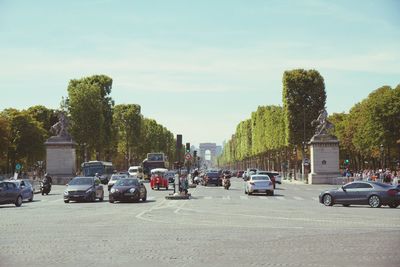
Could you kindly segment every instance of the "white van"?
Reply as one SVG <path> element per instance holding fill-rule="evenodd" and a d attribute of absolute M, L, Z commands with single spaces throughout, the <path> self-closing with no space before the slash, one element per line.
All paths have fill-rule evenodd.
<path fill-rule="evenodd" d="M 130 176 L 134 176 L 138 178 L 139 179 L 143 179 L 144 177 L 144 175 L 143 170 L 141 166 L 133 166 L 129 167 L 128 171 Z"/>

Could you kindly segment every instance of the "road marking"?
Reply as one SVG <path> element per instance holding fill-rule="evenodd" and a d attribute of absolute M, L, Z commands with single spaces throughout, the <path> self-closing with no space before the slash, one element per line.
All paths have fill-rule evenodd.
<path fill-rule="evenodd" d="M 157 199 L 153 196 L 149 196 L 151 197 L 147 197 L 147 200 L 153 200 Z"/>
<path fill-rule="evenodd" d="M 257 198 L 262 199 L 264 200 L 269 198 L 266 197 L 266 196 L 260 196 Z"/>
<path fill-rule="evenodd" d="M 287 200 L 283 197 L 276 197 L 273 199 L 282 200 Z"/>
<path fill-rule="evenodd" d="M 230 200 L 231 199 L 230 196 L 223 196 L 222 199 L 225 200 Z"/>
<path fill-rule="evenodd" d="M 209 200 L 213 199 L 212 198 L 211 196 L 205 196 L 204 199 Z"/>
<path fill-rule="evenodd" d="M 304 200 L 304 198 L 296 196 L 292 197 L 297 200 L 301 200 L 300 201 Z"/>
<path fill-rule="evenodd" d="M 240 199 L 243 200 L 249 200 L 248 196 L 240 196 Z"/>
<path fill-rule="evenodd" d="M 311 198 L 315 201 L 319 201 L 319 198 L 317 197 L 313 197 Z"/>

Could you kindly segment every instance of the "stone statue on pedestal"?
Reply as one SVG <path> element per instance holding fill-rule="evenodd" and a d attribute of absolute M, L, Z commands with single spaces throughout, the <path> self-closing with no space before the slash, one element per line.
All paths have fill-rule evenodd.
<path fill-rule="evenodd" d="M 45 143 L 46 149 L 46 172 L 50 174 L 53 178 L 54 184 L 64 184 L 70 180 L 75 175 L 76 171 L 76 154 L 75 147 L 76 143 L 72 140 L 71 136 L 68 131 L 69 122 L 66 114 L 63 110 L 58 115 L 59 121 L 53 125 L 50 130 L 54 135 L 49 138 Z"/>
<path fill-rule="evenodd" d="M 336 137 L 331 134 L 332 130 L 334 129 L 334 125 L 327 120 L 328 114 L 325 108 L 320 111 L 318 118 L 312 122 L 312 126 L 316 126 L 315 135 L 311 139 L 309 143 L 311 148 L 310 150 L 311 154 L 311 172 L 308 181 L 311 184 L 330 184 L 340 175 L 339 168 L 339 142 Z"/>

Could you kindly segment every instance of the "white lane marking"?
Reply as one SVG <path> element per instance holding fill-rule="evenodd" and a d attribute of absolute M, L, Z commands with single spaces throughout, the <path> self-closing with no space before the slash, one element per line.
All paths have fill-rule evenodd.
<path fill-rule="evenodd" d="M 313 197 L 311 198 L 315 201 L 319 201 L 319 198 L 317 197 Z"/>
<path fill-rule="evenodd" d="M 149 196 L 151 197 L 147 197 L 147 200 L 153 200 L 157 199 L 153 196 Z"/>
<path fill-rule="evenodd" d="M 296 196 L 292 197 L 296 200 L 297 200 L 301 201 L 304 200 L 304 198 Z"/>
<path fill-rule="evenodd" d="M 240 196 L 240 199 L 243 200 L 249 200 L 248 196 Z"/>
<path fill-rule="evenodd" d="M 287 200 L 283 197 L 276 197 L 273 199 L 282 200 Z"/>
<path fill-rule="evenodd" d="M 222 199 L 225 200 L 230 200 L 231 199 L 230 196 L 223 196 Z"/>
<path fill-rule="evenodd" d="M 205 196 L 204 199 L 209 200 L 213 199 L 212 198 L 211 196 Z"/>
<path fill-rule="evenodd" d="M 264 200 L 269 198 L 266 197 L 266 196 L 260 196 L 257 198 L 262 199 Z"/>

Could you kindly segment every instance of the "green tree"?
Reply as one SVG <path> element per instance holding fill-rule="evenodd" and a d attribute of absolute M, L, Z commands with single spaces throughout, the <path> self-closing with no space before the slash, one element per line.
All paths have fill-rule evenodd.
<path fill-rule="evenodd" d="M 293 145 L 301 145 L 303 141 L 307 141 L 314 135 L 315 128 L 311 126 L 311 122 L 318 117 L 319 112 L 325 107 L 326 101 L 326 96 L 324 80 L 317 70 L 312 70 L 296 69 L 291 71 L 285 71 L 283 77 L 283 101 L 284 119 L 286 127 L 286 143 Z"/>
<path fill-rule="evenodd" d="M 30 107 L 27 109 L 27 113 L 31 115 L 34 119 L 42 124 L 42 129 L 46 130 L 47 134 L 46 138 L 50 136 L 51 136 L 50 130 L 51 126 L 58 122 L 58 118 L 55 110 L 46 108 L 46 107 L 41 105 L 37 105 L 35 106 Z"/>
<path fill-rule="evenodd" d="M 71 118 L 71 133 L 80 146 L 80 150 L 84 149 L 85 144 L 90 156 L 95 150 L 100 158 L 109 158 L 114 142 L 112 122 L 112 110 L 114 103 L 110 95 L 112 87 L 112 79 L 105 75 L 96 75 L 79 79 L 74 79 L 70 81 L 68 88 L 68 97 L 67 101 Z"/>
<path fill-rule="evenodd" d="M 121 105 L 115 105 L 113 112 L 113 117 L 114 125 L 117 129 L 118 135 L 118 151 L 124 154 L 127 161 L 127 165 L 132 165 L 132 157 L 135 162 L 139 162 L 138 154 L 139 150 L 138 148 L 141 136 L 142 116 L 140 112 L 142 108 L 138 105 L 132 104 L 123 104 Z M 126 166 L 127 168 L 130 166 Z"/>

